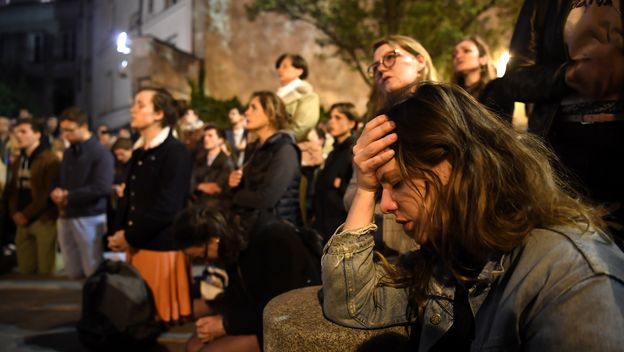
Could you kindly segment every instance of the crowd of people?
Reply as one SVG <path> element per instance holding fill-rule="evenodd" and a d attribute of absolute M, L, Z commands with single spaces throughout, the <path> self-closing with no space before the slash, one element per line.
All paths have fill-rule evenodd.
<path fill-rule="evenodd" d="M 409 346 L 415 350 L 478 350 L 487 348 L 552 350 L 579 349 L 617 350 L 624 342 L 624 256 L 616 244 L 622 237 L 624 186 L 620 178 L 623 148 L 624 39 L 620 4 L 567 1 L 556 3 L 525 0 L 510 46 L 511 58 L 505 76 L 497 79 L 488 47 L 479 37 L 467 36 L 453 47 L 451 80 L 443 84 L 427 50 L 416 39 L 396 34 L 374 42 L 368 72 L 376 87 L 366 125 L 352 102 L 334 102 L 325 121 L 320 121 L 320 98 L 306 78 L 310 73 L 305 58 L 289 52 L 278 57 L 275 64 L 280 89 L 253 92 L 243 113 L 236 107 L 229 110 L 230 129 L 222 129 L 160 87 L 143 87 L 134 96 L 129 127 L 114 136 L 105 124 L 90 132 L 88 116 L 73 106 L 45 126 L 33 118 L 0 119 L 0 148 L 5 169 L 3 247 L 12 249 L 11 225 L 14 224 L 18 272 L 48 274 L 54 271 L 57 241 L 67 277 L 84 278 L 94 273 L 106 250 L 125 253 L 125 260 L 136 268 L 152 291 L 159 321 L 170 324 L 197 317 L 196 331 L 186 347 L 191 351 L 260 351 L 262 344 L 262 309 L 273 297 L 295 288 L 321 283 L 318 270 L 322 267 L 323 306 L 326 317 L 345 326 L 372 328 L 401 324 L 409 330 Z M 528 132 L 514 130 L 510 118 L 515 100 L 530 104 Z M 301 233 L 317 233 L 325 247 L 322 262 L 317 263 Z M 379 227 L 387 254 L 399 256 L 394 259 L 372 255 Z M 202 277 L 189 281 L 190 259 L 207 266 Z M 371 223 L 377 211 L 383 212 L 383 222 Z M 595 324 L 593 316 L 599 316 L 609 324 Z"/>

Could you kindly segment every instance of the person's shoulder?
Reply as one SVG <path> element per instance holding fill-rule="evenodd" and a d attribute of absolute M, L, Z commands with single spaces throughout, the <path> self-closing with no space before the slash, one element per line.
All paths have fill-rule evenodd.
<path fill-rule="evenodd" d="M 557 269 L 552 271 L 559 272 L 563 275 L 575 272 L 583 276 L 607 275 L 624 282 L 624 254 L 616 245 L 613 240 L 604 233 L 584 228 L 584 224 L 577 226 L 553 227 L 533 230 L 526 239 L 522 253 L 525 263 L 530 262 L 537 267 L 542 266 L 549 266 Z"/>
<path fill-rule="evenodd" d="M 114 160 L 113 154 L 111 150 L 96 140 L 89 140 L 88 142 L 95 155 L 96 153 L 98 157 L 106 158 L 112 160 Z"/>
<path fill-rule="evenodd" d="M 41 151 L 41 153 L 37 156 L 36 160 L 40 161 L 46 164 L 59 164 L 60 166 L 60 161 L 52 151 L 48 149 L 45 149 Z"/>
<path fill-rule="evenodd" d="M 298 93 L 302 95 L 315 94 L 313 86 L 308 82 L 304 80 L 302 80 L 298 87 L 294 90 Z"/>
<path fill-rule="evenodd" d="M 185 145 L 171 134 L 170 134 L 161 145 L 165 148 L 162 148 L 175 153 L 190 154 L 187 149 Z"/>

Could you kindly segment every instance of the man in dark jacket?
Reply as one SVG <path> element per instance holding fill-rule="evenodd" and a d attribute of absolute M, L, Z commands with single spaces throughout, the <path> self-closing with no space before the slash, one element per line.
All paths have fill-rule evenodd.
<path fill-rule="evenodd" d="M 42 147 L 40 142 L 43 126 L 33 119 L 19 119 L 15 128 L 15 135 L 22 154 L 12 165 L 14 175 L 9 189 L 10 199 L 10 214 L 17 227 L 16 238 L 16 252 L 19 271 L 24 274 L 48 274 L 52 272 L 54 265 L 56 237 L 56 223 L 57 213 L 55 207 L 49 203 L 48 196 L 52 182 L 58 172 L 59 162 L 52 152 Z"/>
<path fill-rule="evenodd" d="M 61 216 L 58 222 L 58 235 L 67 275 L 71 278 L 79 278 L 91 275 L 102 260 L 103 244 L 102 236 L 106 233 L 106 205 L 112 189 L 113 173 L 113 157 L 109 150 L 97 140 L 88 127 L 88 116 L 75 107 L 66 109 L 62 114 L 60 125 L 63 136 L 71 145 L 64 153 L 59 176 L 58 186 L 52 191 L 51 198 L 61 211 Z"/>
<path fill-rule="evenodd" d="M 228 181 L 230 172 L 234 170 L 235 166 L 232 158 L 223 152 L 223 148 L 225 141 L 225 136 L 223 131 L 218 129 L 215 125 L 208 124 L 204 127 L 203 144 L 203 151 L 199 153 L 195 161 L 193 170 L 191 183 L 193 198 L 194 202 L 216 206 L 225 201 L 229 190 Z"/>

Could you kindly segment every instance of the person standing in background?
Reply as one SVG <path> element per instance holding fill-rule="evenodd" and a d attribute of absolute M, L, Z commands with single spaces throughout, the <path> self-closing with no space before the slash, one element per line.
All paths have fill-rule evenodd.
<path fill-rule="evenodd" d="M 183 209 L 190 188 L 191 170 L 191 161 L 189 153 L 181 142 L 173 137 L 172 128 L 177 124 L 178 112 L 173 96 L 163 88 L 141 88 L 135 96 L 131 111 L 131 127 L 139 131 L 142 137 L 137 141 L 129 166 L 124 195 L 119 205 L 112 236 L 108 238 L 108 245 L 114 251 L 127 252 L 127 261 L 137 269 L 152 291 L 159 321 L 166 323 L 174 323 L 191 314 L 191 303 L 186 261 L 184 254 L 176 249 L 171 228 L 174 219 L 177 213 Z"/>
<path fill-rule="evenodd" d="M 238 108 L 234 107 L 228 112 L 228 118 L 231 125 L 230 129 L 225 130 L 225 136 L 228 143 L 232 149 L 232 157 L 236 163 L 237 166 L 241 166 L 244 159 L 244 152 L 247 145 L 247 131 L 245 127 L 246 123 L 245 117 L 240 112 Z"/>
<path fill-rule="evenodd" d="M 297 142 L 306 141 L 308 134 L 314 128 L 318 122 L 320 114 L 320 103 L 318 94 L 314 92 L 313 87 L 305 80 L 308 76 L 308 67 L 307 63 L 303 57 L 297 54 L 292 54 L 286 53 L 279 56 L 276 62 L 275 66 L 281 86 L 276 93 L 283 101 L 287 111 L 292 117 L 293 124 L 290 129 L 294 131 Z"/>
<path fill-rule="evenodd" d="M 479 100 L 487 85 L 492 79 L 496 78 L 496 71 L 492 63 L 488 46 L 483 40 L 477 37 L 469 36 L 458 42 L 455 46 L 452 55 L 453 70 L 452 83 L 456 84 L 463 88 L 474 97 Z"/>
<path fill-rule="evenodd" d="M 529 116 L 528 131 L 544 137 L 562 161 L 563 168 L 560 173 L 577 185 L 587 197 L 612 209 L 611 221 L 624 225 L 624 191 L 622 162 L 624 158 L 624 19 L 622 1 L 548 1 L 526 0 L 519 15 L 510 46 L 511 59 L 504 77 L 496 82 L 496 89 L 518 102 L 533 103 L 534 107 Z M 615 226 L 610 229 L 616 237 L 624 238 L 624 230 Z"/>
<path fill-rule="evenodd" d="M 191 190 L 194 204 L 206 204 L 218 207 L 224 205 L 223 203 L 229 193 L 228 181 L 229 175 L 235 168 L 232 158 L 223 151 L 224 139 L 224 133 L 212 124 L 206 124 L 204 128 L 203 146 L 203 150 L 198 153 L 192 173 Z"/>
<path fill-rule="evenodd" d="M 317 176 L 314 195 L 314 214 L 315 218 L 314 227 L 318 229 L 326 242 L 338 227 L 345 221 L 347 214 L 343 201 L 342 201 L 353 172 L 352 161 L 352 151 L 353 141 L 352 134 L 356 127 L 359 119 L 355 111 L 355 106 L 348 102 L 334 103 L 330 108 L 329 113 L 330 117 L 327 126 L 328 133 L 335 139 L 334 148 L 325 161 L 324 165 Z"/>
<path fill-rule="evenodd" d="M 102 259 L 103 247 L 103 237 L 106 232 L 106 214 L 107 202 L 113 182 L 113 157 L 108 148 L 89 131 L 88 116 L 75 106 L 63 111 L 60 117 L 61 132 L 64 139 L 70 143 L 70 147 L 64 151 L 57 187 L 52 190 L 50 197 L 60 210 L 60 217 L 57 223 L 58 238 L 65 265 L 66 274 L 73 279 L 88 277 L 94 272 Z"/>
<path fill-rule="evenodd" d="M 23 274 L 50 274 L 54 266 L 56 239 L 57 232 L 56 228 L 57 210 L 55 206 L 50 203 L 48 197 L 53 180 L 57 176 L 60 163 L 52 152 L 44 148 L 40 142 L 43 131 L 43 125 L 37 121 L 27 118 L 18 119 L 15 129 L 15 134 L 21 153 L 12 166 L 12 178 L 9 193 L 10 198 L 9 202 L 10 214 L 17 227 L 15 243 L 19 271 Z"/>

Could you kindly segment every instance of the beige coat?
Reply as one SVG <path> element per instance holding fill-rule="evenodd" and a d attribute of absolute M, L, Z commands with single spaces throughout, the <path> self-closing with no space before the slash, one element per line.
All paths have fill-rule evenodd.
<path fill-rule="evenodd" d="M 281 98 L 284 102 L 287 112 L 292 116 L 294 124 L 291 129 L 294 131 L 297 142 L 305 141 L 307 138 L 308 132 L 315 127 L 318 122 L 320 113 L 320 103 L 318 94 L 315 93 L 312 86 L 307 81 L 303 81 L 299 86 Z"/>

